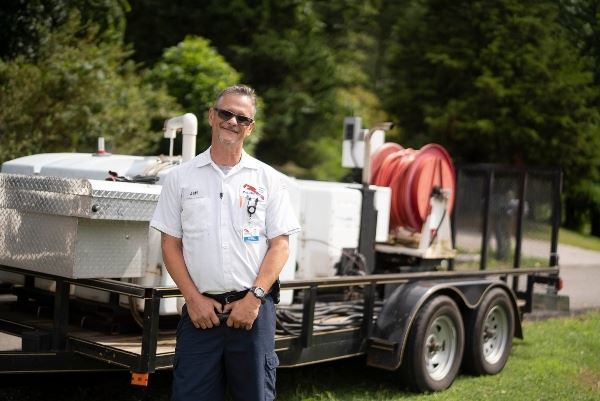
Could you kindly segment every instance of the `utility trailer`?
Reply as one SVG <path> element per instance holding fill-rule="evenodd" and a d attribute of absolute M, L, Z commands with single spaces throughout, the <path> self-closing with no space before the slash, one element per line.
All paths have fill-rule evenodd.
<path fill-rule="evenodd" d="M 407 187 L 419 189 L 405 199 L 412 209 L 389 211 L 390 188 L 369 185 L 369 158 L 365 156 L 362 184 L 298 182 L 303 191 L 300 211 L 309 234 L 292 243 L 292 255 L 281 276 L 282 301 L 277 307 L 276 350 L 282 367 L 292 367 L 364 355 L 369 366 L 400 372 L 398 376 L 419 392 L 448 389 L 461 368 L 475 374 L 495 374 L 502 370 L 510 353 L 513 336 L 522 337 L 521 315 L 532 311 L 534 291 L 541 284 L 547 293 L 556 294 L 560 286 L 557 249 L 561 176 L 557 169 L 521 169 L 484 165 L 458 167 L 456 179 L 448 180 L 449 156 L 438 146 L 429 146 L 426 152 L 410 155 L 423 169 L 408 169 Z M 151 372 L 172 368 L 182 296 L 162 267 L 156 232 L 148 231 L 148 217 L 160 191 L 161 175 L 175 164 L 172 154 L 160 159 L 107 155 L 102 144 L 95 155 L 67 154 L 35 155 L 4 164 L 0 179 L 0 282 L 0 331 L 21 338 L 21 348 L 0 352 L 0 373 L 59 372 L 121 370 L 132 372 L 132 384 L 147 385 Z M 411 248 L 387 241 L 389 216 L 422 228 L 419 245 Z M 196 117 L 189 114 L 166 121 L 164 136 L 173 140 L 177 129 L 184 128 L 184 160 L 193 156 Z M 530 231 L 542 232 L 547 252 L 528 267 L 520 266 Z M 117 166 L 110 176 L 118 181 L 133 181 L 125 177 L 153 170 L 153 181 L 145 173 L 139 183 L 105 183 L 106 165 Z M 489 249 L 493 232 L 501 262 L 491 267 Z M 456 206 L 452 212 L 452 232 L 449 223 L 448 187 L 456 193 Z M 460 259 L 463 252 L 477 256 L 476 267 Z M 363 134 L 365 154 L 369 152 L 371 131 Z M 333 229 L 321 225 L 326 218 L 337 218 Z M 345 139 L 345 150 L 354 151 L 355 139 Z M 477 251 L 467 251 L 474 235 Z M 495 193 L 511 194 L 501 202 Z M 425 182 L 425 209 L 420 203 Z M 352 119 L 352 135 L 356 135 L 356 121 Z M 452 244 L 460 248 L 457 255 Z"/>
<path fill-rule="evenodd" d="M 486 271 L 398 273 L 283 282 L 282 289 L 293 289 L 299 292 L 300 304 L 280 308 L 280 320 L 290 313 L 300 314 L 293 329 L 280 325 L 277 330 L 276 347 L 281 367 L 293 367 L 362 355 L 366 355 L 368 365 L 389 370 L 402 369 L 402 373 L 416 390 L 425 391 L 441 390 L 450 386 L 464 360 L 464 366 L 476 374 L 493 374 L 502 370 L 510 352 L 513 335 L 522 339 L 521 314 L 532 310 L 533 283 L 558 284 L 558 268 L 521 268 Z M 167 298 L 181 296 L 176 288 L 146 287 L 109 279 L 69 279 L 36 272 L 34 276 L 56 281 L 56 291 L 51 296 L 27 285 L 10 290 L 17 296 L 0 302 L 0 330 L 22 338 L 22 350 L 0 352 L 0 373 L 62 372 L 124 370 L 132 372 L 132 384 L 146 385 L 149 373 L 172 367 L 175 345 L 175 330 L 172 322 L 163 322 L 158 313 L 160 302 Z M 141 299 L 145 302 L 141 329 L 110 332 L 129 323 L 112 315 L 102 328 L 85 321 L 95 316 L 85 315 L 69 296 L 69 288 L 72 284 Z M 508 277 L 527 276 L 527 290 L 516 295 L 506 284 Z M 331 298 L 332 289 L 343 289 L 352 300 L 320 303 L 319 295 Z M 396 290 L 385 300 L 380 298 L 381 287 L 395 286 Z M 31 272 L 2 265 L 3 270 L 31 277 Z M 45 304 L 44 297 L 51 299 Z"/>
<path fill-rule="evenodd" d="M 439 270 L 421 271 L 421 266 L 392 266 L 388 264 L 384 270 L 375 268 L 371 274 L 313 279 L 298 279 L 281 282 L 282 290 L 294 290 L 294 302 L 278 306 L 276 345 L 281 367 L 292 367 L 364 355 L 369 366 L 400 372 L 400 376 L 417 391 L 435 391 L 450 387 L 460 367 L 475 374 L 494 374 L 502 370 L 510 353 L 513 335 L 522 339 L 521 316 L 532 311 L 534 284 L 543 283 L 553 292 L 559 289 L 559 270 L 556 266 L 528 268 L 522 267 L 487 269 L 484 262 L 477 270 Z M 150 373 L 173 366 L 177 317 L 159 315 L 160 305 L 170 299 L 181 296 L 177 288 L 140 285 L 112 279 L 75 279 L 8 266 L 0 266 L 0 270 L 24 277 L 21 285 L 4 286 L 0 304 L 0 331 L 21 337 L 22 350 L 0 352 L 0 372 L 10 373 L 123 370 L 132 372 L 132 383 L 146 385 Z M 73 298 L 73 286 L 107 292 L 110 301 L 107 305 Z M 142 312 L 126 310 L 118 299 L 124 296 L 134 305 L 133 299 L 143 300 Z M 558 219 L 553 219 L 549 261 L 557 262 L 555 235 Z M 497 170 L 467 166 L 464 171 L 492 178 Z M 35 287 L 34 279 L 44 279 L 54 283 L 52 292 Z M 488 226 L 489 203 L 484 202 L 482 225 Z M 526 278 L 525 290 L 518 290 L 520 278 Z M 527 178 L 528 171 L 516 171 L 517 176 Z M 372 259 L 381 260 L 376 247 Z"/>

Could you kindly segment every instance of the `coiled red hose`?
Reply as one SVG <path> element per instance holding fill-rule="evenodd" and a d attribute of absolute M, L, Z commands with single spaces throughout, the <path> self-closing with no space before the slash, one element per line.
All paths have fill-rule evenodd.
<path fill-rule="evenodd" d="M 429 203 L 433 187 L 438 186 L 450 192 L 448 204 L 448 214 L 452 209 L 455 197 L 455 171 L 451 158 L 445 149 L 437 144 L 428 144 L 418 150 L 403 147 L 393 143 L 386 143 L 376 151 L 371 160 L 371 177 L 370 182 L 375 185 L 391 187 L 392 193 L 392 202 L 390 212 L 390 231 L 400 227 L 419 232 L 429 213 L 430 205 Z"/>

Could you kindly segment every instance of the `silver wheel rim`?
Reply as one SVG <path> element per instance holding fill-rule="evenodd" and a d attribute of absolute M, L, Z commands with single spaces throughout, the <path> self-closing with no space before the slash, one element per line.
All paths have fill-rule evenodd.
<path fill-rule="evenodd" d="M 498 305 L 496 305 L 490 309 L 485 319 L 482 332 L 482 354 L 485 361 L 490 364 L 495 364 L 502 358 L 506 351 L 508 332 L 508 317 L 505 309 Z"/>
<path fill-rule="evenodd" d="M 424 346 L 424 355 L 427 372 L 431 378 L 438 381 L 444 379 L 448 374 L 454 364 L 458 347 L 457 342 L 457 330 L 453 320 L 446 316 L 440 316 L 434 320 L 428 329 Z"/>

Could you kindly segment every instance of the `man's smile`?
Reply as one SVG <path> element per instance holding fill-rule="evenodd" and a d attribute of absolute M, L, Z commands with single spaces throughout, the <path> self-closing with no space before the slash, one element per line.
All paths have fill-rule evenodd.
<path fill-rule="evenodd" d="M 225 130 L 229 131 L 236 134 L 240 134 L 239 133 L 234 127 L 222 125 L 221 128 Z"/>

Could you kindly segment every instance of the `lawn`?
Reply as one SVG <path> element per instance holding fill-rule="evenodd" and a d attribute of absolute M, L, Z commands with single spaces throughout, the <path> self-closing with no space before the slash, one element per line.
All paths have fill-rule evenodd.
<path fill-rule="evenodd" d="M 559 242 L 562 244 L 575 246 L 587 249 L 596 251 L 600 251 L 600 237 L 590 236 L 592 235 L 586 235 L 573 231 L 561 228 L 559 232 Z"/>
<path fill-rule="evenodd" d="M 293 369 L 279 369 L 278 374 L 278 401 L 370 401 L 415 400 L 508 400 L 512 401 L 527 400 L 576 400 L 600 400 L 600 312 L 596 311 L 569 318 L 558 318 L 540 321 L 525 321 L 524 326 L 525 340 L 515 339 L 512 354 L 504 371 L 495 376 L 476 377 L 461 375 L 449 390 L 432 394 L 412 394 L 401 387 L 395 373 L 365 367 L 363 358 L 358 358 Z M 160 372 L 152 375 L 150 389 L 144 390 L 128 385 L 129 374 L 123 373 L 54 375 L 0 376 L 0 400 L 7 401 L 108 401 L 168 400 L 171 372 Z"/>
<path fill-rule="evenodd" d="M 524 323 L 525 340 L 515 340 L 512 354 L 503 372 L 495 376 L 476 377 L 461 375 L 449 390 L 432 394 L 412 394 L 400 388 L 395 374 L 374 369 L 365 369 L 359 361 L 339 362 L 280 374 L 280 401 L 334 401 L 451 400 L 570 400 L 600 400 L 600 312 L 591 312 L 576 317 Z"/>

